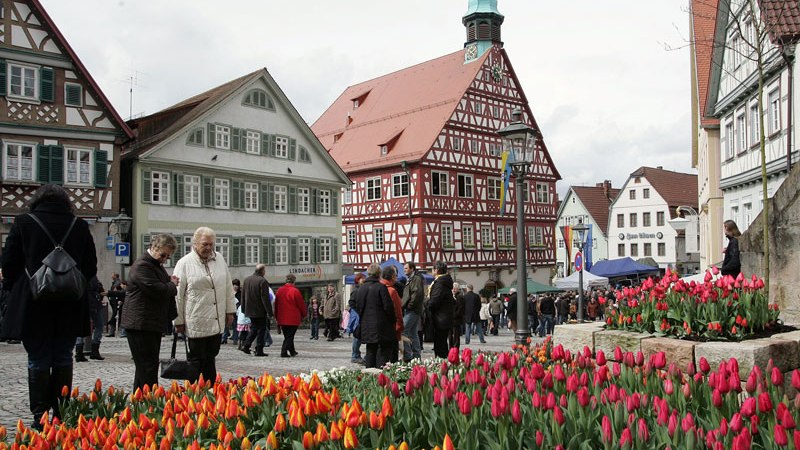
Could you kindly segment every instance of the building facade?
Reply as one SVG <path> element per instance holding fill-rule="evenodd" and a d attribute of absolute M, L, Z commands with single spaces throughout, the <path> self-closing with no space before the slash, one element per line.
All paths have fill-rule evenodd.
<path fill-rule="evenodd" d="M 528 277 L 547 283 L 555 263 L 555 221 L 557 206 L 555 183 L 560 177 L 541 138 L 537 140 L 534 162 L 530 166 L 524 192 L 516 193 L 512 182 L 505 194 L 501 163 L 502 144 L 497 131 L 510 123 L 512 110 L 521 109 L 523 123 L 538 130 L 534 116 L 500 39 L 500 28 L 504 17 L 496 10 L 496 1 L 470 1 L 467 14 L 462 18 L 468 36 L 463 50 L 348 87 L 311 128 L 354 183 L 343 194 L 343 260 L 359 270 L 392 257 L 402 261 L 414 260 L 425 269 L 438 259 L 454 268 L 455 278 L 491 291 L 515 279 L 516 239 L 526 239 Z M 516 236 L 514 195 L 524 195 L 526 235 Z M 504 194 L 507 201 L 501 208 L 500 199 Z"/>
<path fill-rule="evenodd" d="M 695 241 L 687 246 L 683 232 L 679 233 L 668 221 L 679 216 L 676 211 L 679 206 L 691 205 L 697 198 L 697 175 L 667 171 L 662 168 L 641 167 L 631 174 L 610 206 L 608 232 L 608 253 L 610 259 L 629 257 L 635 260 L 651 258 L 664 273 L 668 269 L 676 270 L 679 274 L 695 274 L 699 269 L 699 251 L 686 252 L 687 248 L 697 250 L 699 246 L 699 237 L 695 234 L 689 238 Z"/>
<path fill-rule="evenodd" d="M 128 189 L 125 198 L 133 217 L 133 249 L 138 255 L 147 247 L 153 233 L 171 233 L 179 239 L 179 248 L 168 265 L 190 251 L 193 231 L 200 226 L 210 226 L 217 234 L 217 252 L 225 258 L 234 277 L 242 279 L 252 273 L 257 262 L 268 264 L 266 277 L 271 284 L 282 284 L 287 273 L 295 274 L 300 288 L 307 294 L 329 283 L 338 284 L 342 278 L 340 245 L 341 223 L 339 192 L 351 183 L 319 142 L 265 68 L 260 69 L 151 115 L 131 122 L 138 139 L 124 153 L 123 176 Z"/>
<path fill-rule="evenodd" d="M 0 239 L 3 243 L 16 216 L 28 211 L 30 199 L 37 188 L 44 184 L 53 183 L 63 186 L 69 194 L 76 214 L 88 222 L 95 241 L 98 260 L 98 278 L 102 281 L 110 280 L 112 271 L 120 270 L 113 253 L 115 235 L 109 236 L 108 226 L 112 218 L 119 213 L 119 164 L 122 145 L 132 137 L 132 132 L 120 117 L 38 0 L 17 1 L 1 0 L 0 5 L 0 160 L 2 167 L 0 174 Z"/>

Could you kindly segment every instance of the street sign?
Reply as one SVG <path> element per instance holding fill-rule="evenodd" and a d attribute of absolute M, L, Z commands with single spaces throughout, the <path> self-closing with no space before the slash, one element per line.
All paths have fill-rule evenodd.
<path fill-rule="evenodd" d="M 126 242 L 118 242 L 115 246 L 115 252 L 116 262 L 120 264 L 130 264 L 130 243 Z"/>
<path fill-rule="evenodd" d="M 115 236 L 111 235 L 106 237 L 106 249 L 109 250 L 114 250 L 115 248 Z"/>
<path fill-rule="evenodd" d="M 575 256 L 574 262 L 575 268 L 575 270 L 579 272 L 582 271 L 583 261 L 583 259 L 582 252 L 578 251 Z"/>

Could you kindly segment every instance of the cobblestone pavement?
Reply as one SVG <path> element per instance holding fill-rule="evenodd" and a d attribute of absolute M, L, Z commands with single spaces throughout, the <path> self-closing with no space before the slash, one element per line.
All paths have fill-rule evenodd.
<path fill-rule="evenodd" d="M 361 366 L 350 363 L 352 340 L 348 336 L 328 343 L 323 336 L 320 340 L 309 340 L 310 333 L 308 329 L 300 329 L 295 338 L 295 346 L 299 354 L 293 358 L 279 358 L 283 337 L 273 331 L 274 344 L 265 350 L 267 357 L 256 357 L 242 353 L 232 344 L 222 345 L 217 361 L 217 368 L 224 380 L 244 376 L 258 376 L 266 371 L 276 376 L 282 376 L 288 372 L 301 373 L 316 370 L 322 371 L 340 367 L 360 368 Z M 0 347 L 0 424 L 12 431 L 19 417 L 27 424 L 31 419 L 28 396 L 26 354 L 21 344 L 14 345 L 3 342 Z M 104 337 L 99 351 L 106 359 L 102 361 L 91 360 L 74 364 L 74 384 L 82 393 L 93 389 L 96 379 L 100 378 L 105 386 L 113 385 L 129 391 L 133 381 L 134 366 L 126 339 L 117 337 L 111 338 Z M 475 351 L 509 351 L 513 342 L 513 332 L 504 329 L 499 336 L 486 336 L 487 343 L 481 344 L 475 336 L 469 346 Z M 171 349 L 171 338 L 162 338 L 161 357 L 167 358 Z M 424 343 L 423 358 L 432 357 L 432 344 Z M 366 348 L 362 345 L 362 355 Z"/>

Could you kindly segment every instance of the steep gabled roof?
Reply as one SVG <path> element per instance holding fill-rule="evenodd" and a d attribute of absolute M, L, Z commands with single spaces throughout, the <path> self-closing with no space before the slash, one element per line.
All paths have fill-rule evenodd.
<path fill-rule="evenodd" d="M 486 53 L 476 60 L 465 64 L 463 49 L 450 54 L 394 72 L 347 88 L 311 127 L 325 147 L 344 170 L 365 170 L 383 166 L 391 162 L 395 164 L 401 160 L 414 161 L 421 159 L 428 151 L 480 69 L 490 52 Z M 365 156 L 373 149 L 378 156 L 378 146 L 390 136 L 400 136 L 393 144 L 389 157 L 381 158 Z M 354 108 L 354 100 L 359 100 L 358 108 Z"/>
<path fill-rule="evenodd" d="M 133 132 L 121 117 L 106 96 L 89 72 L 47 12 L 39 0 L 30 0 L 32 10 L 39 16 L 41 20 L 50 30 L 56 43 L 69 57 L 73 62 L 75 71 L 82 76 L 91 87 L 93 92 L 99 97 L 100 104 L 109 112 L 114 121 L 125 134 L 128 140 L 133 138 Z"/>
<path fill-rule="evenodd" d="M 715 43 L 714 38 L 718 7 L 718 0 L 691 0 L 691 12 L 692 40 L 694 51 L 694 61 L 696 76 L 697 99 L 700 111 L 700 125 L 706 126 L 719 124 L 719 119 L 707 116 L 707 100 L 712 68 L 712 56 Z"/>
<path fill-rule="evenodd" d="M 795 43 L 800 41 L 800 5 L 797 0 L 760 0 L 760 6 L 761 14 L 773 44 L 778 45 Z"/>
<path fill-rule="evenodd" d="M 620 189 L 607 187 L 602 184 L 594 187 L 576 186 L 571 186 L 572 190 L 601 229 L 603 234 L 607 235 L 608 229 L 609 207 L 615 198 L 619 195 Z"/>
<path fill-rule="evenodd" d="M 697 175 L 664 170 L 659 168 L 646 167 L 644 166 L 631 173 L 630 178 L 642 177 L 646 179 L 658 193 L 667 203 L 672 219 L 676 216 L 675 208 L 679 206 L 690 206 L 695 207 L 698 203 L 698 198 Z"/>

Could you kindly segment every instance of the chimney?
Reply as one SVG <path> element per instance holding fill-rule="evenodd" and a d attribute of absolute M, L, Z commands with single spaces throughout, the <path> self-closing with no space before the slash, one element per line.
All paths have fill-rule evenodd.
<path fill-rule="evenodd" d="M 602 185 L 603 187 L 603 191 L 604 197 L 608 199 L 609 201 L 613 200 L 610 198 L 611 192 L 611 181 L 609 180 L 604 180 Z"/>
<path fill-rule="evenodd" d="M 659 170 L 663 170 L 663 166 L 657 166 L 658 171 Z"/>

